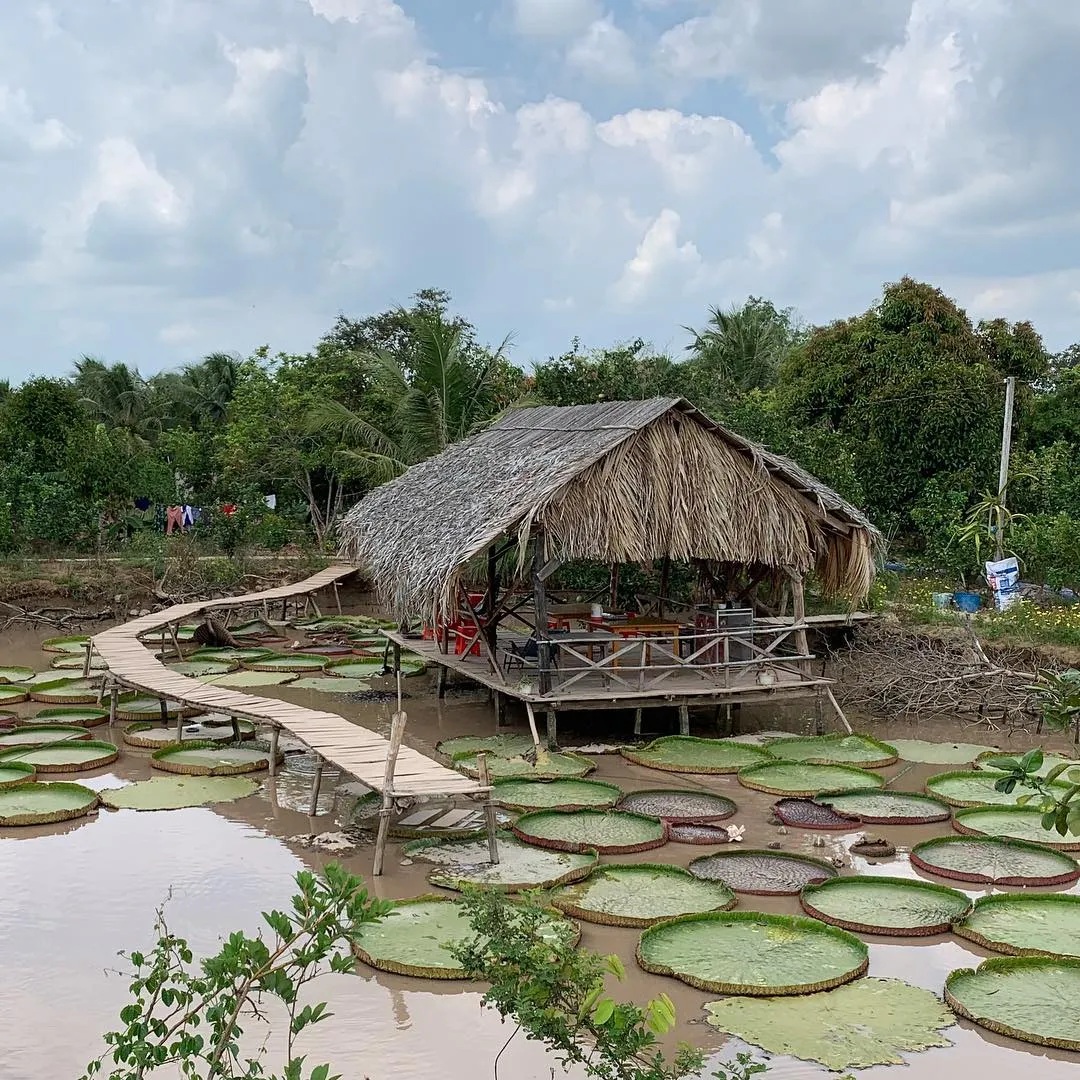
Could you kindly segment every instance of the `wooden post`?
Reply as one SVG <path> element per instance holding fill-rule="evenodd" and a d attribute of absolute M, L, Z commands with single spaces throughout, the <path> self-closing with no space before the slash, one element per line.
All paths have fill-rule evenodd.
<path fill-rule="evenodd" d="M 688 736 L 690 732 L 689 710 L 687 704 L 683 704 L 679 706 L 679 733 L 683 736 Z"/>
<path fill-rule="evenodd" d="M 336 610 L 340 616 L 342 613 L 342 609 L 339 591 L 339 583 L 334 580 L 333 586 Z"/>
<path fill-rule="evenodd" d="M 553 751 L 557 749 L 557 723 L 556 712 L 553 708 L 546 711 L 546 736 L 548 749 Z"/>
<path fill-rule="evenodd" d="M 546 594 L 546 585 L 541 573 L 545 564 L 544 543 L 544 534 L 542 529 L 534 529 L 533 580 L 535 631 L 538 647 L 538 688 L 541 695 L 549 693 L 551 689 L 551 663 Z"/>
<path fill-rule="evenodd" d="M 281 621 L 286 624 L 287 620 L 287 611 L 288 599 L 286 598 L 282 600 L 281 617 Z"/>
<path fill-rule="evenodd" d="M 1004 558 L 1004 532 L 1006 493 L 1008 485 L 1012 435 L 1012 426 L 1014 406 L 1016 377 L 1010 375 L 1006 380 L 1006 392 L 999 469 L 998 497 L 999 505 L 996 516 L 995 545 L 995 559 L 999 561 Z"/>
<path fill-rule="evenodd" d="M 502 726 L 505 709 L 505 703 L 504 698 L 501 692 L 497 690 L 493 690 L 493 701 L 495 717 L 495 729 L 497 733 Z"/>
<path fill-rule="evenodd" d="M 641 736 L 642 726 L 643 709 L 639 707 L 634 710 L 634 721 L 633 732 L 635 736 Z"/>
<path fill-rule="evenodd" d="M 540 751 L 540 741 L 533 707 L 530 701 L 526 698 L 525 702 L 527 717 L 534 746 L 534 750 L 538 755 Z"/>
<path fill-rule="evenodd" d="M 118 701 L 119 689 L 114 680 L 110 687 L 109 714 L 109 722 L 110 726 L 115 725 L 117 721 Z"/>
<path fill-rule="evenodd" d="M 790 575 L 793 604 L 793 622 L 796 629 L 794 633 L 795 644 L 800 655 L 805 655 L 809 653 L 809 649 L 805 624 L 805 605 L 804 582 L 802 574 L 793 571 Z M 806 675 L 810 675 L 810 660 L 799 661 L 799 667 Z"/>
<path fill-rule="evenodd" d="M 446 690 L 447 668 L 443 665 L 439 663 L 438 668 L 436 682 L 436 693 L 438 699 L 444 699 Z"/>
<path fill-rule="evenodd" d="M 322 613 L 314 596 L 311 596 L 311 605 L 315 612 L 317 618 L 322 618 Z"/>
<path fill-rule="evenodd" d="M 499 856 L 496 835 L 496 817 L 490 789 L 484 796 L 484 812 L 490 859 L 493 864 L 499 864 Z M 486 751 L 481 751 L 477 757 L 477 767 L 478 779 L 481 786 L 491 788 L 490 775 Z"/>
<path fill-rule="evenodd" d="M 830 687 L 825 684 L 824 689 L 825 693 L 846 730 L 849 734 L 853 734 L 853 730 L 842 709 L 836 699 Z"/>
<path fill-rule="evenodd" d="M 275 778 L 277 769 L 278 749 L 280 730 L 279 725 L 274 724 L 271 730 L 270 743 L 270 758 L 269 769 L 270 777 Z"/>
<path fill-rule="evenodd" d="M 662 563 L 659 592 L 659 596 L 658 617 L 663 621 L 666 611 L 666 601 L 669 584 L 671 564 L 671 560 L 669 556 L 664 556 Z"/>
<path fill-rule="evenodd" d="M 825 735 L 825 730 L 822 701 L 822 695 L 819 693 L 815 695 L 815 735 Z"/>
<path fill-rule="evenodd" d="M 311 793 L 309 809 L 309 817 L 313 818 L 317 816 L 317 805 L 320 792 L 324 762 L 321 757 L 317 757 L 316 761 L 316 765 L 312 781 Z"/>
<path fill-rule="evenodd" d="M 373 876 L 381 876 L 383 870 L 385 851 L 389 830 L 390 821 L 393 811 L 393 783 L 397 759 L 402 742 L 405 724 L 405 713 L 400 711 L 395 713 L 392 719 L 391 735 L 384 774 L 382 799 L 374 859 Z"/>
<path fill-rule="evenodd" d="M 180 646 L 176 630 L 171 621 L 168 625 L 168 629 L 174 650 L 179 660 L 183 660 L 183 653 Z"/>
<path fill-rule="evenodd" d="M 609 578 L 609 610 L 613 613 L 618 610 L 619 564 L 615 563 L 610 565 Z"/>
<path fill-rule="evenodd" d="M 396 679 L 398 677 L 401 667 L 401 646 L 396 640 L 393 644 L 393 666 L 392 671 Z M 385 658 L 384 660 L 384 668 L 385 666 Z"/>
<path fill-rule="evenodd" d="M 234 715 L 231 718 L 234 741 L 238 746 L 242 741 L 241 732 L 238 717 Z"/>
<path fill-rule="evenodd" d="M 87 641 L 83 646 L 85 653 L 83 668 L 83 678 L 89 678 L 92 664 L 92 652 L 93 646 L 92 641 Z"/>

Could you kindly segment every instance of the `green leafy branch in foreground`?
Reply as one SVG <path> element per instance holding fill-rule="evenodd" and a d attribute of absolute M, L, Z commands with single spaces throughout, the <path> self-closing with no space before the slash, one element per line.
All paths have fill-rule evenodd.
<path fill-rule="evenodd" d="M 1035 807 L 1042 812 L 1042 827 L 1064 836 L 1070 832 L 1080 835 L 1080 769 L 1075 762 L 1065 761 L 1050 769 L 1043 778 L 1038 775 L 1044 761 L 1042 750 L 1033 749 L 1022 758 L 994 757 L 987 763 L 1005 774 L 995 782 L 995 790 L 1010 794 L 1019 786 L 1033 788 L 1032 793 L 1021 795 L 1017 800 L 1018 805 Z M 1059 780 L 1066 772 L 1068 784 L 1063 790 Z"/>
<path fill-rule="evenodd" d="M 361 925 L 381 920 L 393 910 L 390 903 L 369 898 L 363 881 L 336 864 L 328 864 L 319 876 L 307 871 L 298 873 L 290 912 L 263 912 L 263 919 L 273 933 L 272 941 L 234 931 L 217 954 L 196 963 L 187 941 L 171 933 L 160 909 L 154 926 L 158 941 L 150 953 L 123 953 L 131 966 L 130 1001 L 120 1012 L 121 1029 L 105 1033 L 106 1052 L 88 1064 L 82 1079 L 139 1080 L 159 1068 L 173 1066 L 173 1074 L 191 1080 L 334 1080 L 326 1063 L 305 1072 L 305 1056 L 296 1056 L 296 1038 L 307 1028 L 328 1018 L 326 1003 L 300 1005 L 300 989 L 324 971 L 351 972 L 354 965 L 349 942 Z M 242 1017 L 248 1015 L 269 1026 L 263 1004 L 274 999 L 284 1006 L 288 1019 L 283 1072 L 271 1074 L 264 1068 L 269 1032 L 254 1057 L 241 1057 Z"/>
<path fill-rule="evenodd" d="M 1041 705 L 1043 719 L 1051 731 L 1066 731 L 1072 726 L 1074 730 L 1074 741 L 1080 741 L 1080 671 L 1072 668 L 1061 672 L 1041 671 L 1036 682 L 1026 687 Z"/>
<path fill-rule="evenodd" d="M 471 977 L 491 984 L 482 1001 L 518 1025 L 506 1044 L 521 1030 L 530 1039 L 542 1042 L 566 1065 L 579 1065 L 592 1080 L 679 1080 L 700 1074 L 705 1059 L 701 1051 L 682 1043 L 669 1061 L 658 1047 L 658 1039 L 675 1025 L 674 1005 L 665 993 L 644 1006 L 617 1002 L 606 993 L 607 978 L 623 979 L 625 972 L 620 958 L 577 948 L 565 939 L 546 932 L 549 915 L 534 897 L 517 904 L 492 891 L 467 890 L 462 901 L 475 937 L 451 946 L 450 951 Z M 765 1071 L 765 1066 L 740 1053 L 734 1062 L 720 1067 L 717 1080 L 742 1080 Z M 494 1061 L 497 1080 L 499 1060 Z"/>

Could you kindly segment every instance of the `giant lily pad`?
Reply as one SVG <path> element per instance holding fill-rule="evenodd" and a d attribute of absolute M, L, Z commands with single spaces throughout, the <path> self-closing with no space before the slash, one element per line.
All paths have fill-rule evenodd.
<path fill-rule="evenodd" d="M 109 764 L 119 756 L 119 750 L 114 744 L 95 740 L 53 742 L 48 745 L 11 749 L 0 752 L 0 765 L 8 761 L 16 760 L 33 765 L 38 773 L 67 773 L 93 770 Z"/>
<path fill-rule="evenodd" d="M 222 660 L 207 660 L 190 660 L 173 663 L 168 665 L 169 669 L 179 674 L 193 678 L 197 678 L 206 676 L 226 674 L 236 669 L 238 665 L 234 662 L 230 662 Z"/>
<path fill-rule="evenodd" d="M 151 695 L 137 693 L 119 694 L 116 715 L 118 719 L 126 721 L 159 719 L 161 715 L 160 699 Z M 195 711 L 182 708 L 178 702 L 169 700 L 165 702 L 168 716 L 175 717 L 180 710 L 181 715 Z"/>
<path fill-rule="evenodd" d="M 1054 849 L 1066 851 L 1080 850 L 1080 836 L 1072 835 L 1062 836 L 1052 829 L 1044 829 L 1042 825 L 1042 814 L 1039 810 L 1017 806 L 1002 806 L 998 807 L 978 807 L 958 810 L 953 818 L 953 827 L 957 832 L 967 835 L 981 835 L 1022 840 L 1041 844 Z"/>
<path fill-rule="evenodd" d="M 152 756 L 153 767 L 169 772 L 200 776 L 228 776 L 261 770 L 269 767 L 269 753 L 258 749 L 238 746 L 222 746 L 210 741 L 189 743 L 174 743 L 154 752 Z"/>
<path fill-rule="evenodd" d="M 530 736 L 519 734 L 501 734 L 492 736 L 460 736 L 441 741 L 436 746 L 437 750 L 453 759 L 461 755 L 470 755 L 484 750 L 491 755 L 506 757 L 520 757 L 533 749 L 534 745 Z"/>
<path fill-rule="evenodd" d="M 860 823 L 858 818 L 840 813 L 829 806 L 814 800 L 802 798 L 788 798 L 777 801 L 773 808 L 774 812 L 784 825 L 801 828 L 841 831 L 858 828 Z"/>
<path fill-rule="evenodd" d="M 368 680 L 383 675 L 384 667 L 382 660 L 373 658 L 369 659 L 351 657 L 343 660 L 333 660 L 326 665 L 326 675 Z"/>
<path fill-rule="evenodd" d="M 25 826 L 54 823 L 84 816 L 98 804 L 98 795 L 91 790 L 78 784 L 64 782 L 42 783 L 35 782 L 0 789 L 0 826 Z"/>
<path fill-rule="evenodd" d="M 30 686 L 30 697 L 32 701 L 47 703 L 89 704 L 97 702 L 99 686 L 97 680 L 77 678 L 62 679 L 40 683 L 35 686 Z"/>
<path fill-rule="evenodd" d="M 258 671 L 299 673 L 321 671 L 326 665 L 326 659 L 320 656 L 301 653 L 291 654 L 273 654 L 246 662 L 245 666 L 252 670 Z"/>
<path fill-rule="evenodd" d="M 880 775 L 861 768 L 838 765 L 817 765 L 807 763 L 778 761 L 739 770 L 739 783 L 748 788 L 774 794 L 807 797 L 826 792 L 867 789 L 884 786 L 885 780 Z"/>
<path fill-rule="evenodd" d="M 1070 768 L 1058 776 L 1061 781 L 1080 782 L 1080 760 L 1054 753 L 1044 753 L 1040 766 L 1033 774 L 1044 779 L 1049 772 L 1060 765 L 1073 766 L 1077 769 L 1075 773 Z M 1006 754 L 999 751 L 993 751 L 979 756 L 975 763 L 977 769 L 995 773 L 1011 771 L 1012 764 L 1017 762 L 1025 755 L 1021 752 Z"/>
<path fill-rule="evenodd" d="M 1033 1044 L 1080 1051 L 1080 1010 L 1067 1004 L 1080 1001 L 1080 961 L 1062 958 L 1026 957 L 996 957 L 983 962 L 977 969 L 962 969 L 949 974 L 945 986 L 945 1000 L 957 1014 L 989 1030 Z"/>
<path fill-rule="evenodd" d="M 35 673 L 32 668 L 19 666 L 0 666 L 0 684 L 4 684 L 19 683 L 32 678 Z"/>
<path fill-rule="evenodd" d="M 956 933 L 992 951 L 1021 956 L 1066 956 L 1080 959 L 1080 896 L 1056 894 L 999 893 L 978 898 L 973 911 L 953 928 Z"/>
<path fill-rule="evenodd" d="M 862 877 L 838 877 L 820 884 L 809 884 L 800 893 L 800 902 L 807 913 L 826 922 L 851 930 L 890 936 L 926 936 L 948 931 L 954 920 L 964 917 L 971 909 L 971 901 L 959 891 L 930 883 L 902 878 L 866 876 Z"/>
<path fill-rule="evenodd" d="M 587 810 L 563 812 L 545 810 L 528 813 L 518 818 L 512 827 L 515 835 L 524 842 L 555 850 L 578 852 L 594 849 L 602 854 L 620 854 L 642 851 L 661 846 L 667 839 L 666 826 L 658 819 L 616 810 Z"/>
<path fill-rule="evenodd" d="M 830 807 L 838 813 L 855 817 L 864 824 L 923 824 L 949 820 L 951 813 L 950 805 L 940 800 L 923 794 L 872 789 L 832 793 L 824 793 L 816 797 L 815 801 Z"/>
<path fill-rule="evenodd" d="M 539 809 L 568 810 L 607 808 L 614 806 L 622 796 L 622 790 L 613 784 L 581 779 L 570 778 L 550 781 L 537 781 L 525 779 L 507 779 L 494 782 L 492 797 L 497 805 L 521 812 Z"/>
<path fill-rule="evenodd" d="M 607 925 L 643 928 L 680 915 L 712 911 L 723 911 L 735 906 L 735 894 L 721 883 L 698 878 L 679 867 L 661 864 L 640 863 L 631 865 L 605 864 L 583 881 L 563 888 L 552 899 L 554 906 L 568 914 L 588 921 Z"/>
<path fill-rule="evenodd" d="M 32 724 L 54 724 L 71 725 L 87 728 L 97 726 L 108 722 L 108 712 L 103 709 L 84 706 L 71 706 L 69 707 L 58 707 L 39 710 L 32 720 Z"/>
<path fill-rule="evenodd" d="M 290 684 L 296 680 L 296 674 L 285 672 L 277 672 L 241 670 L 226 674 L 206 677 L 201 680 L 209 684 L 229 688 L 246 688 Z"/>
<path fill-rule="evenodd" d="M 80 654 L 84 652 L 84 647 L 90 640 L 89 636 L 79 635 L 73 636 L 49 638 L 42 642 L 41 649 L 46 652 Z"/>
<path fill-rule="evenodd" d="M 622 798 L 618 805 L 619 809 L 662 819 L 670 824 L 686 824 L 715 822 L 732 816 L 737 810 L 736 803 L 724 796 L 703 791 L 647 789 L 629 793 Z"/>
<path fill-rule="evenodd" d="M 890 742 L 897 750 L 901 759 L 909 762 L 942 765 L 964 765 L 969 764 L 984 752 L 999 753 L 994 748 L 981 744 L 937 742 L 918 739 L 894 739 Z"/>
<path fill-rule="evenodd" d="M 842 733 L 771 740 L 764 745 L 776 758 L 786 761 L 802 761 L 817 764 L 851 764 L 866 768 L 878 768 L 894 764 L 898 759 L 898 752 L 895 747 L 862 734 L 844 735 Z"/>
<path fill-rule="evenodd" d="M 591 873 L 598 864 L 598 856 L 595 850 L 571 853 L 548 850 L 523 843 L 510 835 L 501 833 L 498 839 L 499 863 L 491 863 L 487 839 L 451 840 L 419 840 L 404 845 L 403 854 L 416 860 L 435 864 L 428 878 L 433 885 L 456 890 L 468 885 L 511 892 L 527 889 L 547 889 L 577 881 Z"/>
<path fill-rule="evenodd" d="M 503 757 L 495 755 L 488 755 L 489 776 L 493 779 L 514 777 L 538 780 L 566 777 L 582 777 L 595 770 L 595 763 L 580 755 L 569 753 L 552 753 L 541 754 L 535 763 L 520 757 Z M 473 778 L 478 776 L 478 754 L 461 754 L 454 757 L 454 766 Z"/>
<path fill-rule="evenodd" d="M 124 742 L 129 745 L 146 749 L 158 749 L 177 741 L 175 726 L 166 727 L 147 722 L 140 722 L 129 726 L 123 733 Z M 210 725 L 201 723 L 194 723 L 182 726 L 180 742 L 202 741 L 227 742 L 234 740 L 234 731 L 231 723 Z M 246 720 L 237 720 L 242 740 L 253 739 L 256 733 L 256 726 L 254 722 Z"/>
<path fill-rule="evenodd" d="M 669 824 L 669 842 L 703 846 L 715 846 L 730 841 L 730 835 L 724 826 L 708 824 Z"/>
<path fill-rule="evenodd" d="M 10 761 L 0 765 L 0 789 L 21 785 L 33 781 L 36 773 L 34 766 L 20 761 Z"/>
<path fill-rule="evenodd" d="M 910 852 L 910 863 L 925 872 L 951 879 L 1002 886 L 1045 886 L 1067 884 L 1080 879 L 1080 866 L 1067 854 L 1034 843 L 984 836 L 948 836 L 935 838 L 915 845 Z"/>
<path fill-rule="evenodd" d="M 26 701 L 29 696 L 28 691 L 20 685 L 16 684 L 14 685 L 4 684 L 0 686 L 0 706 L 7 706 L 21 703 Z"/>
<path fill-rule="evenodd" d="M 1002 774 L 989 770 L 979 771 L 956 771 L 937 774 L 928 778 L 925 785 L 928 792 L 956 807 L 1014 805 L 1026 793 L 1031 794 L 1030 790 L 1018 785 L 1012 792 L 998 791 L 995 786 Z M 1060 795 L 1068 791 L 1068 784 L 1051 784 L 1050 789 Z"/>
<path fill-rule="evenodd" d="M 102 803 L 115 809 L 130 809 L 140 811 L 170 810 L 238 800 L 254 793 L 260 787 L 255 781 L 242 777 L 229 777 L 179 776 L 175 777 L 159 777 L 137 782 L 122 788 L 105 790 L 100 793 Z"/>
<path fill-rule="evenodd" d="M 690 872 L 703 879 L 721 881 L 736 892 L 754 895 L 796 895 L 806 885 L 825 881 L 835 877 L 838 873 L 831 864 L 808 856 L 770 851 L 772 850 L 739 849 L 727 850 L 694 859 L 689 865 Z"/>
<path fill-rule="evenodd" d="M 190 655 L 189 660 L 196 661 L 210 661 L 232 663 L 247 663 L 273 654 L 271 650 L 263 648 L 239 646 L 235 647 L 214 647 L 199 649 Z"/>
<path fill-rule="evenodd" d="M 50 662 L 50 668 L 69 671 L 81 671 L 85 669 L 85 657 L 72 654 L 57 654 Z M 92 671 L 103 671 L 109 669 L 106 661 L 95 652 L 91 658 L 91 663 L 90 667 Z"/>
<path fill-rule="evenodd" d="M 956 1023 L 953 1015 L 932 992 L 892 979 L 865 978 L 824 993 L 780 999 L 733 997 L 705 1004 L 708 1024 L 771 1053 L 817 1062 L 834 1071 L 865 1068 L 880 1064 L 904 1064 L 901 1053 L 951 1045 L 939 1030 Z"/>
<path fill-rule="evenodd" d="M 620 747 L 620 754 L 631 762 L 662 771 L 691 774 L 733 774 L 746 767 L 774 760 L 770 751 L 757 746 L 720 739 L 708 739 L 686 736 L 668 736 L 653 741 L 643 748 Z"/>
<path fill-rule="evenodd" d="M 292 689 L 307 690 L 323 693 L 348 694 L 361 693 L 371 690 L 371 683 L 362 679 L 326 676 L 324 677 L 301 678 L 290 684 Z"/>
<path fill-rule="evenodd" d="M 353 952 L 358 959 L 376 969 L 414 977 L 447 980 L 465 978 L 465 973 L 447 948 L 455 942 L 471 939 L 474 935 L 470 924 L 456 901 L 439 895 L 397 901 L 391 914 L 380 922 L 363 924 L 352 939 Z M 576 942 L 579 933 L 574 925 L 553 912 L 546 932 Z"/>
<path fill-rule="evenodd" d="M 72 725 L 50 724 L 42 725 L 28 724 L 9 732 L 0 733 L 0 748 L 6 749 L 18 746 L 29 747 L 58 742 L 78 741 L 91 739 L 92 733 L 82 726 Z"/>
<path fill-rule="evenodd" d="M 637 951 L 638 963 L 648 972 L 673 976 L 699 989 L 729 994 L 765 996 L 811 993 L 835 987 L 859 977 L 868 969 L 868 947 L 852 934 L 808 918 L 738 911 L 689 915 L 664 922 L 642 932 Z"/>

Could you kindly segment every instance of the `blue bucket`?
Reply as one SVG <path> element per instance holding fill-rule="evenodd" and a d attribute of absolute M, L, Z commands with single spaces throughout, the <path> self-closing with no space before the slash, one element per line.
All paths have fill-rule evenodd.
<path fill-rule="evenodd" d="M 971 614 L 976 612 L 980 609 L 982 601 L 981 597 L 978 593 L 958 591 L 953 594 L 953 600 L 956 607 L 962 612 Z"/>

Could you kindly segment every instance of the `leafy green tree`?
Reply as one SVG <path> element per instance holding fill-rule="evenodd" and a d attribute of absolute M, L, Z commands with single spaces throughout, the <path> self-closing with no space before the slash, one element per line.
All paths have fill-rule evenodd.
<path fill-rule="evenodd" d="M 612 348 L 583 351 L 576 338 L 569 352 L 535 365 L 533 395 L 542 404 L 562 406 L 617 400 L 642 400 L 659 396 L 691 396 L 693 371 L 686 365 L 675 363 L 667 355 L 655 353 L 641 338 Z"/>
<path fill-rule="evenodd" d="M 94 421 L 104 423 L 108 429 L 123 431 L 138 445 L 150 445 L 161 431 L 165 419 L 158 408 L 162 403 L 136 369 L 130 368 L 124 363 L 106 364 L 95 357 L 85 356 L 76 362 L 72 385 Z"/>

